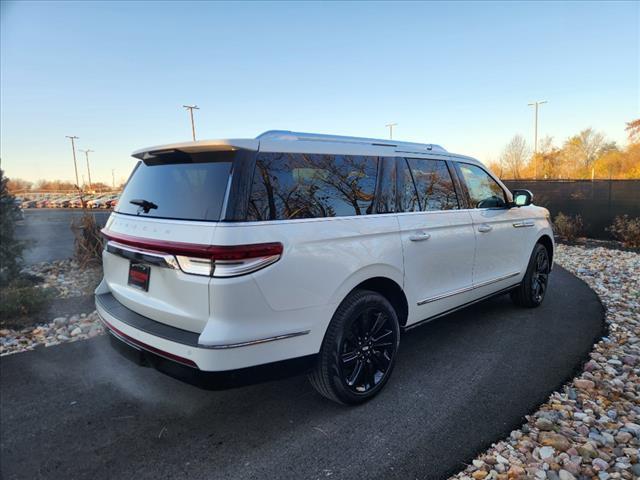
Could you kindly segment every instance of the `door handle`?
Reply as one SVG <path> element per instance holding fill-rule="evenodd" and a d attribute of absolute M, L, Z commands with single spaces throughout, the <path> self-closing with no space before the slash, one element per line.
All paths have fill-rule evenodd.
<path fill-rule="evenodd" d="M 425 232 L 418 232 L 420 233 L 413 234 L 409 236 L 410 240 L 415 242 L 419 241 L 423 241 L 427 240 L 431 238 L 431 235 Z"/>
<path fill-rule="evenodd" d="M 517 222 L 512 224 L 514 228 L 532 227 L 536 226 L 535 225 L 533 221 L 520 221 L 522 222 Z"/>
<path fill-rule="evenodd" d="M 478 231 L 482 233 L 486 233 L 491 231 L 493 228 L 491 225 L 487 224 L 483 224 L 478 227 Z"/>

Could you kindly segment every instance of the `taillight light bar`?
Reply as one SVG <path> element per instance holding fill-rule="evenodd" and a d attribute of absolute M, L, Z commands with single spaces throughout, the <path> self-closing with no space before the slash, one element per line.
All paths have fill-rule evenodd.
<path fill-rule="evenodd" d="M 218 277 L 232 277 L 252 273 L 277 261 L 281 258 L 283 251 L 283 245 L 278 242 L 228 246 L 206 245 L 148 239 L 141 238 L 110 231 L 105 228 L 101 231 L 107 240 L 141 249 L 174 256 L 181 270 L 187 273 L 199 275 Z"/>

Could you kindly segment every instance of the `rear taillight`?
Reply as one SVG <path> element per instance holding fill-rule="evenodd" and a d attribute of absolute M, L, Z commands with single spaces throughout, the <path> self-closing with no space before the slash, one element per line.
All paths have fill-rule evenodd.
<path fill-rule="evenodd" d="M 103 229 L 102 233 L 108 240 L 133 247 L 140 250 L 171 255 L 175 257 L 180 269 L 186 273 L 198 275 L 218 277 L 232 277 L 252 273 L 276 262 L 281 258 L 283 251 L 283 245 L 278 242 L 242 245 L 225 246 L 203 245 L 178 242 L 171 242 L 133 237 L 128 235 L 116 233 Z"/>

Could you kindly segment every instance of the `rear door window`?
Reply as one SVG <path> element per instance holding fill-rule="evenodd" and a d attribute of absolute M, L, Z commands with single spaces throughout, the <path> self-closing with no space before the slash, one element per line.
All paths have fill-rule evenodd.
<path fill-rule="evenodd" d="M 175 152 L 170 154 L 160 155 L 149 160 L 139 162 L 131 176 L 119 200 L 116 211 L 120 213 L 148 217 L 172 219 L 216 221 L 221 218 L 225 196 L 235 152 L 208 152 L 189 154 L 182 152 Z"/>
<path fill-rule="evenodd" d="M 247 215 L 247 220 L 276 220 L 364 215 L 372 213 L 377 171 L 377 158 L 360 156 L 287 153 L 258 153 Z"/>
<path fill-rule="evenodd" d="M 409 168 L 405 168 L 404 179 L 405 190 L 403 204 L 406 211 L 426 211 L 458 209 L 459 205 L 456 192 L 451 175 L 445 161 L 439 160 L 410 158 L 405 160 Z"/>

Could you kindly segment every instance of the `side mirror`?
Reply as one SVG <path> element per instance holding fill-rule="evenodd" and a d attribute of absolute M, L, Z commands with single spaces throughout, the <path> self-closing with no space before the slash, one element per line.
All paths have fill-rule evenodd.
<path fill-rule="evenodd" d="M 532 204 L 533 200 L 533 194 L 528 190 L 521 189 L 523 190 L 515 190 L 512 192 L 513 196 L 513 201 L 512 206 L 517 207 L 527 206 Z"/>

